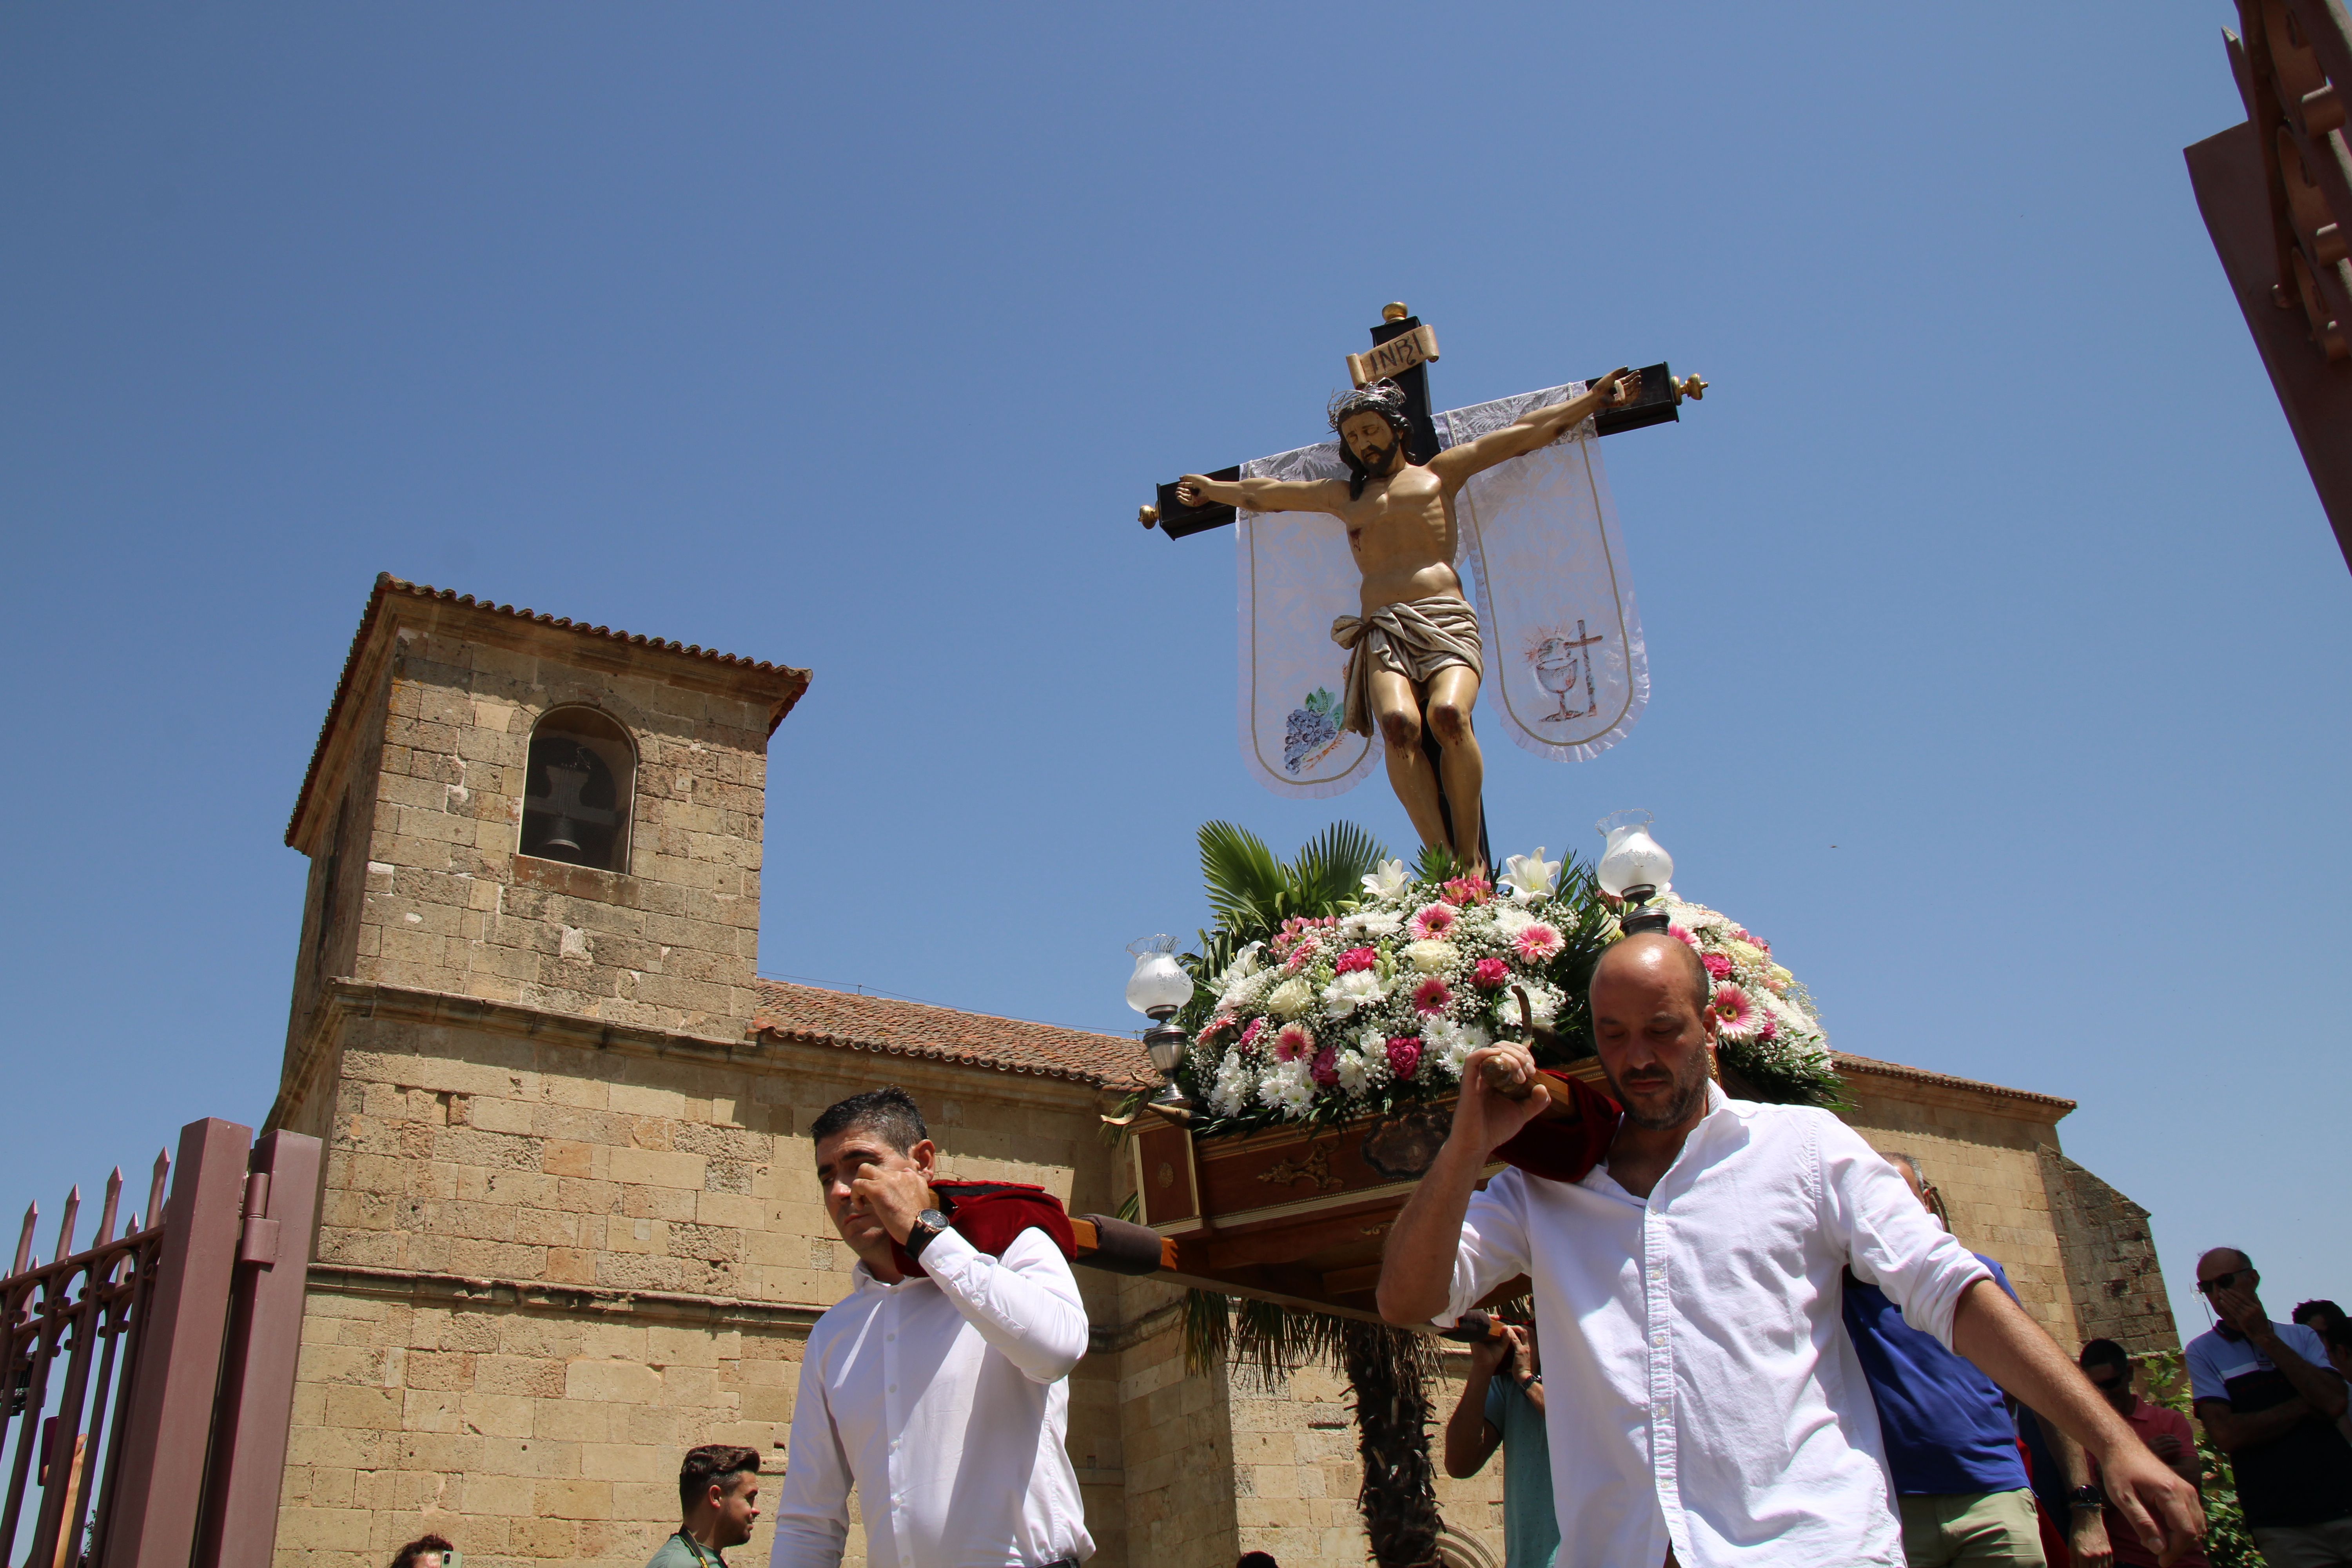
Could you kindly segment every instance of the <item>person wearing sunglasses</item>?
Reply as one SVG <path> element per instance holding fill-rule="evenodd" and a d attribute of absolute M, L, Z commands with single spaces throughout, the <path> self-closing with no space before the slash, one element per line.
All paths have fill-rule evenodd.
<path fill-rule="evenodd" d="M 2133 1389 L 2133 1369 L 2129 1354 L 2116 1341 L 2095 1338 L 2084 1345 L 2077 1361 L 2087 1380 L 2154 1455 L 2191 1485 L 2202 1488 L 2202 1467 L 2188 1419 L 2178 1412 L 2139 1398 Z M 2131 1568 L 2155 1568 L 2158 1561 L 2110 1509 L 2106 1528 L 2115 1563 Z M 2172 1568 L 2206 1568 L 2208 1559 L 2194 1547 L 2173 1563 Z"/>
<path fill-rule="evenodd" d="M 2197 1263 L 2197 1287 L 2216 1316 L 2216 1326 L 2189 1343 L 2186 1354 L 2195 1413 L 2218 1448 L 2229 1455 L 2246 1525 L 2271 1568 L 2352 1568 L 2352 1447 L 2336 1424 L 2347 1409 L 2346 1380 L 2332 1367 L 2320 1337 L 2306 1325 L 2271 1321 L 2257 1294 L 2261 1277 L 2242 1250 L 2224 1247 L 2207 1252 Z"/>

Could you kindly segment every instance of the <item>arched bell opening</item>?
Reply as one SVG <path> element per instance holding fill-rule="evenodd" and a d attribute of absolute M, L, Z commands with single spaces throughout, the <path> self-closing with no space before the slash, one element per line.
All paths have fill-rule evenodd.
<path fill-rule="evenodd" d="M 528 756 L 520 852 L 527 856 L 617 872 L 626 871 L 636 757 L 634 744 L 626 730 L 602 711 L 583 706 L 550 710 L 534 727 Z"/>

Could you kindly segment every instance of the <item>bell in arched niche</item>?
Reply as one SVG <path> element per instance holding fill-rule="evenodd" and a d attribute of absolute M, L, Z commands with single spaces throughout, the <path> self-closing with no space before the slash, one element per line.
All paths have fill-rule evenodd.
<path fill-rule="evenodd" d="M 560 710 L 544 717 L 535 731 L 529 752 L 520 848 L 524 855 L 609 870 L 623 870 L 634 759 L 625 731 L 593 710 Z"/>

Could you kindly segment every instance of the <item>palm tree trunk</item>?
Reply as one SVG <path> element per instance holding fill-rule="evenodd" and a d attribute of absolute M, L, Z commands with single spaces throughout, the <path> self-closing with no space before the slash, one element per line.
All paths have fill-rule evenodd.
<path fill-rule="evenodd" d="M 1441 1527 L 1429 1442 L 1430 1405 L 1416 1336 L 1397 1329 L 1351 1320 L 1344 1323 L 1340 1335 L 1343 1367 L 1355 1396 L 1354 1411 L 1363 1477 L 1358 1502 L 1379 1568 L 1439 1568 L 1437 1537 Z"/>

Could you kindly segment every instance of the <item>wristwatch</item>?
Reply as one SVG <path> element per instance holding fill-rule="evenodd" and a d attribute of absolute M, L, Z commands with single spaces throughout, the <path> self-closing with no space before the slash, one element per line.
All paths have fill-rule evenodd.
<path fill-rule="evenodd" d="M 950 1227 L 950 1223 L 947 1215 L 935 1208 L 923 1210 L 918 1215 L 903 1245 L 909 1257 L 919 1258 L 925 1248 L 938 1235 Z"/>
<path fill-rule="evenodd" d="M 2087 1510 L 2104 1510 L 2107 1500 L 2102 1489 L 2097 1485 L 2084 1485 L 2070 1489 L 2067 1495 L 2071 1508 Z"/>

